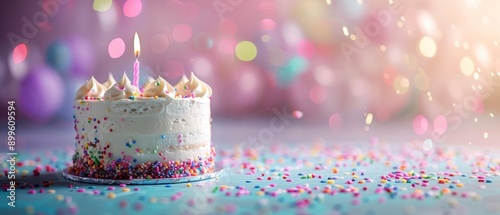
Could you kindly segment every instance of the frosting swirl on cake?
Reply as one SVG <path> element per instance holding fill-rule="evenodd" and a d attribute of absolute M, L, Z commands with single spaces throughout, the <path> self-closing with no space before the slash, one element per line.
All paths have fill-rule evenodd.
<path fill-rule="evenodd" d="M 126 75 L 127 74 L 124 74 L 120 82 L 113 85 L 110 89 L 105 92 L 104 97 L 106 100 L 110 100 L 131 99 L 136 99 L 134 98 L 140 95 L 140 90 L 136 87 L 131 84 L 131 82 Z"/>
<path fill-rule="evenodd" d="M 173 86 L 160 76 L 156 80 L 150 77 L 148 79 L 141 89 L 133 85 L 125 73 L 124 73 L 121 80 L 117 84 L 111 73 L 104 84 L 100 83 L 93 77 L 82 86 L 76 93 L 76 100 L 101 99 L 112 101 L 126 99 L 147 99 L 152 97 L 189 98 L 210 98 L 212 94 L 212 90 L 210 86 L 199 79 L 192 73 L 190 79 L 185 76 L 184 75 L 177 84 Z"/>
<path fill-rule="evenodd" d="M 173 86 L 172 86 L 165 80 L 161 77 L 157 77 L 159 78 L 157 79 L 151 83 L 145 86 L 143 93 L 144 98 L 145 97 L 156 97 L 154 96 L 163 97 L 174 97 L 175 93 L 175 90 Z"/>
<path fill-rule="evenodd" d="M 85 97 L 92 98 L 101 98 L 104 96 L 105 92 L 107 89 L 105 86 L 100 83 L 92 76 L 90 80 L 89 80 L 77 90 L 76 95 L 76 100 L 85 99 L 87 98 Z"/>
<path fill-rule="evenodd" d="M 175 87 L 177 94 L 176 92 L 176 96 L 180 94 L 177 93 L 180 92 L 184 90 L 185 89 L 185 85 L 189 82 L 189 80 L 184 74 L 179 81 L 174 85 L 174 89 Z"/>
<path fill-rule="evenodd" d="M 184 98 L 189 97 L 193 97 L 207 98 L 211 97 L 212 93 L 212 90 L 210 86 L 204 82 L 198 79 L 194 74 L 195 73 L 191 73 L 191 76 L 189 80 L 184 76 L 183 77 L 176 85 L 176 87 L 177 91 L 176 96 Z"/>
<path fill-rule="evenodd" d="M 103 83 L 103 84 L 106 88 L 107 89 L 111 88 L 113 85 L 117 83 L 112 74 L 110 73 L 106 82 Z"/>
<path fill-rule="evenodd" d="M 150 76 L 149 75 L 146 81 L 143 86 L 142 85 L 141 91 L 143 91 L 151 84 L 155 82 L 155 79 Z"/>

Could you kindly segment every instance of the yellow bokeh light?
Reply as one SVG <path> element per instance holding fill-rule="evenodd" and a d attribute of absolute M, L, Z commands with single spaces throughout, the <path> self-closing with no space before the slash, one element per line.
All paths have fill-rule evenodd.
<path fill-rule="evenodd" d="M 422 91 L 426 91 L 428 89 L 429 85 L 429 79 L 426 73 L 422 71 L 420 71 L 415 77 L 414 81 L 417 88 Z"/>
<path fill-rule="evenodd" d="M 366 117 L 365 122 L 368 126 L 369 125 L 372 123 L 373 118 L 373 114 L 372 113 L 368 113 Z"/>
<path fill-rule="evenodd" d="M 111 6 L 113 2 L 112 0 L 94 0 L 93 4 L 93 8 L 95 11 L 104 12 L 110 9 Z"/>
<path fill-rule="evenodd" d="M 474 70 L 474 62 L 468 57 L 463 57 L 460 63 L 460 68 L 462 73 L 467 76 L 471 76 L 473 74 Z"/>
<path fill-rule="evenodd" d="M 393 83 L 393 87 L 396 93 L 400 95 L 406 94 L 409 88 L 409 80 L 405 77 L 400 75 L 398 76 L 397 76 Z"/>
<path fill-rule="evenodd" d="M 410 87 L 409 86 L 409 80 L 407 78 L 403 77 L 402 79 L 401 77 L 400 83 L 401 87 L 406 88 Z"/>
<path fill-rule="evenodd" d="M 250 61 L 254 59 L 256 57 L 257 53 L 257 48 L 252 42 L 248 41 L 243 41 L 237 44 L 235 52 L 237 57 L 241 60 L 244 61 Z"/>
<path fill-rule="evenodd" d="M 432 98 L 431 92 L 427 92 L 428 100 L 430 101 L 434 100 Z"/>
<path fill-rule="evenodd" d="M 424 37 L 420 40 L 419 45 L 419 49 L 422 55 L 426 57 L 431 58 L 435 55 L 436 51 L 436 44 L 434 40 L 432 38 L 428 37 Z"/>
<path fill-rule="evenodd" d="M 347 27 L 345 26 L 343 26 L 342 30 L 343 28 L 343 32 L 345 36 L 349 36 L 349 31 Z"/>

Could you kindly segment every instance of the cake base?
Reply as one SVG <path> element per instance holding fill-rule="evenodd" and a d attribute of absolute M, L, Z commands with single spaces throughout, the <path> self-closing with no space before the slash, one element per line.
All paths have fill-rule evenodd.
<path fill-rule="evenodd" d="M 67 179 L 78 182 L 96 184 L 110 185 L 115 184 L 143 185 L 166 184 L 184 183 L 200 181 L 213 179 L 220 176 L 219 175 L 223 172 L 223 168 L 214 167 L 214 168 L 211 172 L 200 175 L 195 176 L 191 176 L 172 178 L 147 179 L 133 179 L 127 180 L 113 179 L 109 179 L 93 178 L 78 176 L 73 174 L 68 170 L 71 168 L 67 168 L 62 171 L 62 176 Z"/>
<path fill-rule="evenodd" d="M 136 163 L 136 160 L 130 156 L 119 158 L 115 161 L 105 161 L 103 155 L 104 153 L 98 152 L 99 156 L 96 156 L 89 153 L 82 156 L 78 152 L 73 155 L 73 167 L 69 167 L 69 172 L 81 177 L 108 179 L 128 180 L 137 179 L 149 179 L 172 178 L 195 176 L 206 174 L 212 172 L 214 168 L 215 149 L 212 146 L 210 154 L 205 157 L 200 157 L 183 161 L 168 161 L 164 162 L 156 161 L 153 162 L 149 161 L 142 163 Z"/>

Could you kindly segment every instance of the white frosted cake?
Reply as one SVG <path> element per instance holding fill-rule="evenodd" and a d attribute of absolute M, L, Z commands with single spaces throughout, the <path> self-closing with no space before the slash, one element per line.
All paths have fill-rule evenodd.
<path fill-rule="evenodd" d="M 113 179 L 138 179 L 171 178 L 200 175 L 209 172 L 213 169 L 215 152 L 211 145 L 211 121 L 210 102 L 212 91 L 210 87 L 192 74 L 189 80 L 185 76 L 173 87 L 161 77 L 155 80 L 151 79 L 140 89 L 132 85 L 125 73 L 120 82 L 116 83 L 112 76 L 103 84 L 99 83 L 93 77 L 78 90 L 74 107 L 74 128 L 76 132 L 76 149 L 71 170 L 73 174 L 86 177 Z"/>

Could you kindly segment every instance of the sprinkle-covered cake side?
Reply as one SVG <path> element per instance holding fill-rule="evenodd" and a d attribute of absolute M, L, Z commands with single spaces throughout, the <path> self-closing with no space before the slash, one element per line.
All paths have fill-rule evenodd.
<path fill-rule="evenodd" d="M 141 90 L 131 84 L 129 79 L 124 75 L 119 83 L 113 83 L 112 75 L 105 84 L 101 84 L 92 78 L 78 90 L 74 108 L 75 112 L 74 127 L 76 133 L 75 142 L 75 154 L 73 158 L 73 173 L 80 176 L 99 178 L 126 179 L 171 178 L 197 175 L 207 173 L 213 169 L 215 152 L 211 146 L 211 129 L 210 104 L 211 88 L 192 75 L 190 79 L 184 78 L 176 85 L 172 86 L 162 78 L 148 81 Z"/>

